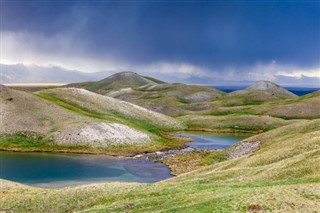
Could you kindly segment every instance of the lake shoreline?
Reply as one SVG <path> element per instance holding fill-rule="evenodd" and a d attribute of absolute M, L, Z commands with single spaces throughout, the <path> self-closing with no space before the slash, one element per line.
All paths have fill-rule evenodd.
<path fill-rule="evenodd" d="M 151 152 L 145 152 L 135 155 L 130 156 L 120 155 L 112 155 L 108 154 L 104 151 L 98 150 L 94 152 L 90 151 L 76 150 L 63 150 L 33 149 L 25 150 L 8 148 L 10 149 L 0 148 L 0 152 L 11 152 L 34 153 L 41 153 L 56 154 L 60 154 L 68 156 L 72 155 L 86 155 L 112 157 L 120 159 L 145 160 L 154 163 L 160 163 L 167 167 L 173 177 L 179 175 L 172 169 L 179 165 L 173 165 L 171 161 L 167 158 L 174 158 L 183 155 L 198 155 L 195 153 L 212 153 L 224 150 L 216 148 L 211 150 L 207 149 L 185 146 L 184 148 L 163 150 Z M 196 132 L 200 133 L 202 132 L 225 134 L 239 134 L 239 132 L 227 131 L 228 130 L 215 130 L 207 131 L 203 129 L 202 130 L 188 129 L 187 131 L 183 130 L 171 132 L 165 132 L 173 137 L 177 137 L 181 139 L 186 143 L 194 141 L 191 137 L 180 135 L 176 135 L 180 133 Z M 52 183 L 33 184 L 29 184 L 34 187 L 47 188 L 59 188 L 67 186 L 73 186 L 63 180 L 61 183 L 57 183 L 53 182 L 54 186 L 47 186 Z M 84 184 L 96 183 L 97 181 L 84 181 Z M 101 180 L 99 182 L 113 182 L 115 181 Z M 75 185 L 80 185 L 76 183 L 78 181 L 73 181 Z M 240 132 L 241 133 L 248 133 L 246 132 Z M 130 182 L 136 182 L 135 180 Z"/>
<path fill-rule="evenodd" d="M 166 148 L 148 152 L 149 151 L 145 151 L 139 152 L 139 150 L 135 150 L 135 152 L 131 152 L 127 150 L 122 151 L 112 150 L 105 150 L 93 149 L 87 150 L 81 149 L 71 149 L 74 147 L 70 147 L 70 149 L 55 149 L 41 148 L 41 147 L 26 149 L 22 148 L 10 147 L 0 147 L 0 151 L 19 152 L 49 153 L 72 154 L 77 154 L 100 155 L 106 155 L 116 157 L 134 157 L 138 155 L 150 154 L 158 152 L 162 152 L 178 150 L 186 149 L 188 147 L 184 144 L 193 140 L 187 137 L 182 137 L 173 134 L 180 132 L 204 132 L 222 134 L 256 134 L 256 131 L 235 130 L 231 129 L 224 129 L 220 130 L 218 129 L 192 128 L 188 128 L 190 129 L 185 129 L 169 131 L 164 132 L 161 134 L 176 138 L 183 141 L 184 145 L 179 148 L 173 149 L 168 149 Z"/>

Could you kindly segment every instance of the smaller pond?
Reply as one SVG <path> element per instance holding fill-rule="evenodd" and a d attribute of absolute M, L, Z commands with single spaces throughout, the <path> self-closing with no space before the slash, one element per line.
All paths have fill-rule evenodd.
<path fill-rule="evenodd" d="M 50 188 L 101 182 L 121 181 L 126 182 L 135 182 L 152 183 L 172 177 L 168 167 L 161 163 L 155 163 L 147 160 L 128 158 L 119 158 L 106 156 L 88 155 L 37 153 L 4 152 L 0 152 L 0 178 L 35 186 L 44 187 L 50 187 Z"/>
<path fill-rule="evenodd" d="M 187 142 L 186 145 L 193 148 L 202 149 L 214 150 L 215 149 L 224 149 L 246 138 L 250 136 L 251 135 L 245 134 L 220 134 L 216 133 L 200 132 L 181 132 L 174 135 L 185 137 L 188 137 L 192 139 L 192 142 Z"/>

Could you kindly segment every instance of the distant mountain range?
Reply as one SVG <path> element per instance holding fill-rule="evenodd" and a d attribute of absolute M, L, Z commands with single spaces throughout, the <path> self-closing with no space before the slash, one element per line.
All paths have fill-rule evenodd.
<path fill-rule="evenodd" d="M 23 64 L 19 64 L 11 65 L 2 64 L 2 71 L 1 75 L 3 84 L 10 83 L 67 83 L 89 81 L 93 81 L 100 80 L 111 73 L 103 72 L 87 73 L 74 70 L 69 70 L 56 66 L 43 66 L 33 65 L 27 66 Z"/>
<path fill-rule="evenodd" d="M 57 66 L 46 66 L 32 65 L 16 64 L 12 65 L 2 64 L 1 81 L 2 84 L 13 83 L 75 83 L 89 81 L 98 81 L 123 70 L 104 71 L 98 72 L 83 72 L 75 70 L 70 70 Z M 298 78 L 287 76 L 277 75 L 273 81 L 274 82 L 281 85 L 292 86 L 315 87 L 320 87 L 320 77 L 312 77 L 302 76 Z M 242 81 L 223 79 L 223 75 L 221 78 L 217 79 L 218 78 L 213 79 L 205 77 L 192 77 L 184 79 L 182 83 L 199 84 L 203 84 L 215 86 L 219 85 L 220 86 L 226 85 L 231 86 L 246 86 L 251 85 L 255 81 Z M 169 79 L 163 79 L 171 82 L 182 82 L 175 76 L 173 76 Z M 152 77 L 158 77 L 162 74 L 155 74 L 157 75 Z M 140 74 L 148 75 L 148 73 L 142 73 Z"/>

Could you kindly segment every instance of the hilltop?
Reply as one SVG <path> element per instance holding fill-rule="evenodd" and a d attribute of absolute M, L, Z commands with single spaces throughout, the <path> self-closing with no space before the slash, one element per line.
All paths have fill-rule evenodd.
<path fill-rule="evenodd" d="M 67 85 L 67 87 L 80 87 L 100 94 L 105 95 L 112 90 L 119 90 L 125 88 L 137 88 L 137 87 L 149 84 L 154 84 L 163 83 L 162 81 L 148 77 L 142 76 L 136 73 L 127 71 L 125 72 L 120 72 L 103 79 L 99 81 L 91 82 L 87 82 L 71 84 Z"/>
<path fill-rule="evenodd" d="M 245 89 L 245 90 L 252 91 L 268 91 L 272 92 L 276 95 L 277 94 L 281 94 L 285 95 L 289 97 L 292 97 L 297 96 L 290 92 L 286 89 L 272 82 L 268 81 L 258 81 Z"/>
<path fill-rule="evenodd" d="M 268 81 L 259 81 L 242 90 L 239 90 L 232 92 L 227 95 L 227 101 L 234 103 L 240 102 L 245 103 L 260 103 L 273 100 L 292 98 L 296 97 L 297 96 L 286 89 L 272 82 Z"/>
<path fill-rule="evenodd" d="M 197 103 L 202 103 L 216 99 L 225 95 L 225 93 L 212 87 L 174 83 L 167 83 L 150 77 L 142 76 L 136 73 L 130 72 L 121 72 L 108 77 L 100 81 L 94 82 L 86 82 L 67 85 L 67 87 L 72 87 L 83 88 L 100 94 L 105 95 L 136 104 L 148 109 L 174 117 L 194 111 L 198 111 L 208 107 L 207 104 L 198 106 Z"/>

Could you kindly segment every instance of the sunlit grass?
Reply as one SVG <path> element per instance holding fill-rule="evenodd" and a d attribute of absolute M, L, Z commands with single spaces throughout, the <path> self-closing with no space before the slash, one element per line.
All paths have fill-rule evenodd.
<path fill-rule="evenodd" d="M 319 204 L 320 192 L 320 120 L 305 121 L 278 128 L 263 134 L 254 136 L 247 140 L 261 140 L 262 144 L 260 149 L 252 154 L 228 161 L 218 152 L 208 155 L 204 154 L 203 159 L 208 158 L 208 162 L 196 161 L 196 165 L 207 164 L 211 161 L 214 165 L 201 166 L 198 170 L 180 175 L 176 178 L 171 179 L 154 184 L 126 184 L 122 183 L 96 184 L 86 186 L 70 187 L 52 190 L 16 186 L 9 182 L 3 181 L 2 193 L 6 196 L 0 196 L 1 210 L 17 212 L 67 212 L 115 212 L 234 212 L 247 212 L 251 205 L 260 205 L 264 211 L 279 212 L 317 212 L 320 208 Z M 181 157 L 181 165 L 184 165 L 183 160 L 191 162 L 186 156 Z M 188 157 L 196 159 L 195 154 Z M 128 207 L 124 207 L 129 203 L 134 205 Z M 221 159 L 225 161 L 219 163 Z"/>

